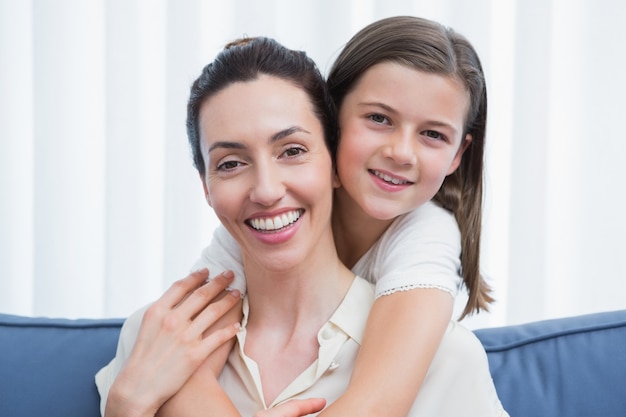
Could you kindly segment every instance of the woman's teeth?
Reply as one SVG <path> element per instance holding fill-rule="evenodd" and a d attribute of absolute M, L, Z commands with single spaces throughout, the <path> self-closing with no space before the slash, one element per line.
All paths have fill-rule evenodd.
<path fill-rule="evenodd" d="M 254 229 L 258 230 L 271 231 L 280 229 L 293 223 L 297 221 L 301 215 L 301 212 L 298 210 L 294 210 L 272 218 L 256 218 L 249 221 L 249 223 Z"/>

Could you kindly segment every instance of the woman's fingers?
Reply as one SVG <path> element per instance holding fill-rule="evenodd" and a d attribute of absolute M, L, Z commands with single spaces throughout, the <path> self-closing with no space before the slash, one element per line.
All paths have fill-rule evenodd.
<path fill-rule="evenodd" d="M 232 271 L 226 271 L 213 278 L 208 282 L 196 288 L 181 302 L 177 306 L 178 312 L 185 317 L 193 318 L 218 297 L 228 286 L 232 281 L 234 277 Z"/>
<path fill-rule="evenodd" d="M 201 311 L 193 319 L 193 321 L 190 326 L 190 331 L 197 334 L 204 334 L 209 328 L 217 323 L 219 319 L 223 317 L 226 313 L 234 307 L 241 298 L 239 291 L 235 290 L 226 291 L 218 296 L 211 299 L 208 305 L 205 305 Z M 224 320 L 220 325 L 224 326 Z M 190 296 L 190 301 L 193 296 Z"/>
<path fill-rule="evenodd" d="M 309 398 L 311 399 L 291 400 L 287 402 L 270 409 L 258 411 L 253 417 L 302 417 L 322 410 L 326 404 L 326 400 L 322 398 Z"/>
<path fill-rule="evenodd" d="M 120 397 L 132 400 L 144 405 L 146 409 L 156 410 L 182 387 L 189 378 L 202 364 L 210 354 L 235 335 L 238 329 L 237 324 L 218 322 L 222 315 L 240 300 L 238 293 L 228 294 L 224 290 L 232 280 L 232 273 L 222 274 L 207 284 L 208 271 L 202 270 L 193 273 L 172 285 L 161 298 L 151 305 L 144 313 L 137 339 L 130 356 L 116 381 Z"/>
<path fill-rule="evenodd" d="M 157 302 L 162 304 L 167 308 L 172 308 L 179 304 L 182 301 L 193 291 L 201 285 L 208 279 L 209 273 L 208 269 L 204 268 L 204 269 L 199 270 L 192 273 L 186 277 L 175 282 L 168 289 L 160 298 Z"/>

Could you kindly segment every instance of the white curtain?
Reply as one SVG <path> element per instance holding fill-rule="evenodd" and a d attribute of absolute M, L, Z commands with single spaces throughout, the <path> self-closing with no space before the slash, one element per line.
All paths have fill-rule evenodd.
<path fill-rule="evenodd" d="M 447 1 L 413 0 L 204 1 L 200 0 L 0 0 L 0 313 L 71 317 L 123 317 L 158 296 L 174 280 L 184 276 L 208 241 L 217 222 L 203 198 L 201 184 L 191 163 L 184 126 L 186 100 L 190 83 L 226 42 L 242 35 L 268 35 L 291 47 L 308 51 L 325 73 L 345 41 L 360 28 L 378 18 L 401 14 L 421 15 L 453 27 L 473 41 L 482 58 L 489 86 L 489 119 L 483 255 L 483 269 L 496 289 L 497 303 L 490 312 L 470 320 L 471 327 L 501 325 L 626 307 L 626 278 L 621 257 L 626 233 L 625 196 L 626 135 L 623 126 L 626 113 L 626 47 L 626 4 L 618 0 Z"/>

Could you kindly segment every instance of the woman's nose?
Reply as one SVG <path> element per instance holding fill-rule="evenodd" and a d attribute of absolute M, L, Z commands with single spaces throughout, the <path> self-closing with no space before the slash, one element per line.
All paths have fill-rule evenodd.
<path fill-rule="evenodd" d="M 285 195 L 286 189 L 283 176 L 279 168 L 270 163 L 257 167 L 253 185 L 252 186 L 250 194 L 250 200 L 255 203 L 265 206 L 270 206 L 276 203 Z"/>
<path fill-rule="evenodd" d="M 415 165 L 417 162 L 417 156 L 416 152 L 417 142 L 413 135 L 408 132 L 399 131 L 391 137 L 389 141 L 385 146 L 383 152 L 383 156 L 392 159 L 397 165 Z"/>

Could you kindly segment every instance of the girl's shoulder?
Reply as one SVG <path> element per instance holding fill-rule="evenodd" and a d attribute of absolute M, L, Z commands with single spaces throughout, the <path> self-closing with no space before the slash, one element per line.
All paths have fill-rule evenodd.
<path fill-rule="evenodd" d="M 433 238 L 447 237 L 455 240 L 460 238 L 460 233 L 457 221 L 451 212 L 431 201 L 429 201 L 410 212 L 396 218 L 384 234 L 387 239 L 395 240 L 398 239 L 405 239 L 412 236 L 418 238 L 422 237 Z"/>

